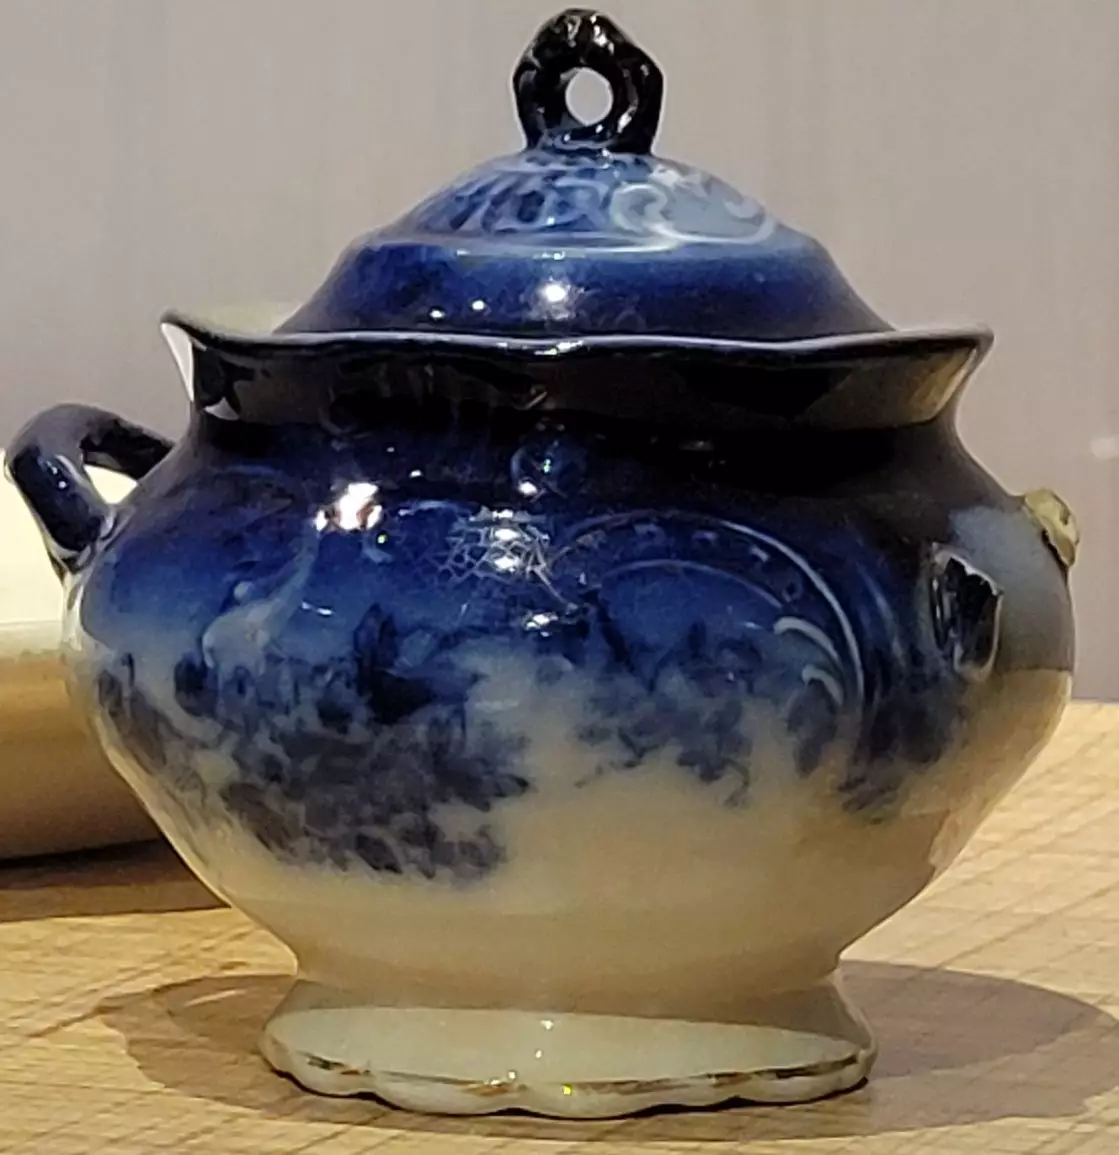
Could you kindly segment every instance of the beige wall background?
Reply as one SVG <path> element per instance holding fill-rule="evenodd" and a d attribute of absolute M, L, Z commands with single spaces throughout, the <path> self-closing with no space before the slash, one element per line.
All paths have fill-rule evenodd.
<path fill-rule="evenodd" d="M 963 406 L 963 430 L 974 452 L 1012 489 L 1053 486 L 1076 508 L 1086 539 L 1075 588 L 1081 623 L 1080 693 L 1119 697 L 1119 626 L 1113 593 L 1119 557 L 1119 2 L 1106 0 L 615 0 L 607 8 L 659 60 L 669 79 L 660 151 L 716 170 L 828 244 L 865 296 L 897 325 L 978 319 L 994 326 L 999 344 Z M 155 323 L 162 307 L 301 297 L 315 285 L 342 245 L 478 159 L 520 144 L 507 79 L 524 45 L 558 0 L 0 0 L 0 435 L 56 399 L 93 399 L 171 433 L 181 428 L 186 408 Z"/>

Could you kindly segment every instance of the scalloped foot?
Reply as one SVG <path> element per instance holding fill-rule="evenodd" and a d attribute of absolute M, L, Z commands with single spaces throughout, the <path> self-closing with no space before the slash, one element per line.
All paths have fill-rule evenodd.
<path fill-rule="evenodd" d="M 874 1047 L 864 1022 L 830 981 L 809 991 L 753 1005 L 750 1023 L 712 1023 L 521 1011 L 406 1008 L 358 1004 L 341 993 L 300 980 L 266 1027 L 260 1049 L 270 1064 L 315 1093 L 336 1096 L 372 1095 L 395 1107 L 428 1114 L 479 1115 L 514 1109 L 551 1117 L 582 1119 L 618 1117 L 657 1107 L 708 1107 L 736 1099 L 769 1104 L 804 1102 L 853 1088 L 866 1078 L 874 1059 Z"/>

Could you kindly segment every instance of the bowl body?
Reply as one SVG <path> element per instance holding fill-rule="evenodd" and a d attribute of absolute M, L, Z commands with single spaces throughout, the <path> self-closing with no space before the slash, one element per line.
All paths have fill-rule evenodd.
<path fill-rule="evenodd" d="M 862 434 L 806 431 L 695 441 L 635 428 L 486 413 L 437 419 L 429 409 L 385 406 L 379 425 L 344 435 L 310 427 L 254 429 L 250 454 L 227 426 L 207 418 L 128 498 L 96 559 L 72 580 L 66 635 L 71 674 L 113 761 L 173 843 L 209 887 L 278 935 L 298 956 L 302 983 L 265 1042 L 270 1059 L 322 1091 L 374 1090 L 408 1106 L 458 1111 L 523 1106 L 559 1114 L 612 1114 L 662 1101 L 809 1097 L 861 1079 L 873 1053 L 868 1035 L 830 985 L 841 950 L 915 896 L 949 861 L 1050 735 L 1068 695 L 1073 632 L 1063 566 L 1027 506 L 1003 493 L 958 447 L 948 421 Z M 632 1039 L 634 1024 L 662 1035 Z M 366 1040 L 395 1040 L 386 1055 Z"/>

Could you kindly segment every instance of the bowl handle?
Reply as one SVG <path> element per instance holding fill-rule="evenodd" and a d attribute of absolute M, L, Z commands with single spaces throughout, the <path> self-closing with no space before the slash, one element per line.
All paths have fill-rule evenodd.
<path fill-rule="evenodd" d="M 1068 505 L 1050 489 L 1037 489 L 1026 493 L 1022 498 L 1023 506 L 1040 529 L 1049 548 L 1066 572 L 1075 564 L 1080 544 L 1080 531 L 1075 517 Z"/>
<path fill-rule="evenodd" d="M 7 450 L 5 469 L 37 521 L 53 566 L 60 577 L 80 570 L 110 525 L 113 507 L 99 494 L 87 472 L 88 465 L 113 470 L 139 481 L 167 455 L 173 445 L 168 439 L 126 422 L 108 411 L 84 405 L 68 404 L 51 408 L 31 420 L 17 435 Z"/>

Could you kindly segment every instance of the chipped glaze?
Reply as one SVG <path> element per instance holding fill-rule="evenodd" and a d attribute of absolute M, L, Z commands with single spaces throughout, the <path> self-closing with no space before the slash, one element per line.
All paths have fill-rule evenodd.
<path fill-rule="evenodd" d="M 481 169 L 350 250 L 310 302 L 278 323 L 236 333 L 175 316 L 165 326 L 193 403 L 190 430 L 176 446 L 102 411 L 67 405 L 35 419 L 12 444 L 7 467 L 36 516 L 67 594 L 65 637 L 71 677 L 113 762 L 199 877 L 293 948 L 301 977 L 261 1043 L 268 1060 L 318 1092 L 373 1093 L 414 1109 L 471 1113 L 513 1106 L 558 1115 L 611 1115 L 665 1103 L 807 1099 L 857 1084 L 873 1062 L 873 1041 L 832 977 L 841 951 L 914 897 L 951 859 L 1052 733 L 1068 694 L 1074 647 L 1066 577 L 1073 521 L 1002 491 L 957 442 L 954 403 L 989 342 L 983 332 L 896 334 L 860 303 L 821 250 L 718 181 L 648 154 L 660 101 L 659 72 L 602 16 L 572 11 L 544 29 L 516 74 L 527 152 Z M 579 126 L 555 110 L 573 60 L 600 66 L 615 86 L 615 108 L 599 126 Z M 110 507 L 89 484 L 86 465 L 108 465 L 139 480 L 129 498 Z"/>

